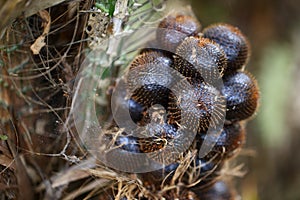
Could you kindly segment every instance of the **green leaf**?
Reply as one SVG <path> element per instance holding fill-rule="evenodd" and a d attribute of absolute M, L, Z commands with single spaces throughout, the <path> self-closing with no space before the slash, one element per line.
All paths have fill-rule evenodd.
<path fill-rule="evenodd" d="M 7 135 L 1 135 L 0 133 L 0 140 L 3 140 L 4 141 L 8 139 Z"/>
<path fill-rule="evenodd" d="M 108 13 L 110 17 L 113 17 L 113 12 L 114 14 L 115 8 L 116 0 L 107 0 L 105 1 L 99 1 L 95 3 L 95 7 L 99 9 L 103 12 Z"/>

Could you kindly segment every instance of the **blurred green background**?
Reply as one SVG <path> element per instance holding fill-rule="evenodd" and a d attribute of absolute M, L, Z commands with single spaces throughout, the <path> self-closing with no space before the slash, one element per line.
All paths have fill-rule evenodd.
<path fill-rule="evenodd" d="M 246 69 L 253 73 L 258 80 L 261 92 L 260 108 L 255 118 L 247 125 L 247 142 L 246 149 L 253 150 L 256 152 L 254 156 L 245 156 L 244 161 L 246 164 L 247 175 L 242 179 L 238 179 L 238 186 L 243 200 L 254 200 L 258 199 L 265 200 L 291 200 L 300 199 L 300 157 L 299 153 L 300 141 L 300 43 L 300 1 L 294 0 L 213 0 L 206 1 L 191 0 L 192 8 L 204 27 L 212 23 L 223 22 L 238 26 L 249 39 L 252 47 L 252 53 L 250 61 Z"/>

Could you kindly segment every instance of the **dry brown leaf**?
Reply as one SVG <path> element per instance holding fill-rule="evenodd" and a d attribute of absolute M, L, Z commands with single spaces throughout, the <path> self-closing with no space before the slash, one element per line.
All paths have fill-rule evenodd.
<path fill-rule="evenodd" d="M 85 193 L 91 191 L 96 189 L 94 188 L 103 188 L 107 186 L 108 182 L 107 180 L 98 180 L 100 179 L 96 180 L 78 189 L 73 191 L 64 197 L 63 200 L 72 200 L 81 195 Z M 85 199 L 87 199 L 86 197 Z"/>
<path fill-rule="evenodd" d="M 15 168 L 14 160 L 4 155 L 0 155 L 0 165 L 1 165 L 8 168 L 12 169 L 16 169 Z"/>
<path fill-rule="evenodd" d="M 60 176 L 53 182 L 52 187 L 55 188 L 63 185 L 68 184 L 71 182 L 79 180 L 83 178 L 85 178 L 89 176 L 90 174 L 87 172 L 83 170 L 79 169 L 75 169 L 73 170 L 69 170 L 65 173 Z"/>
<path fill-rule="evenodd" d="M 41 10 L 43 11 L 39 11 L 38 14 L 43 20 L 42 26 L 44 27 L 44 30 L 41 36 L 39 36 L 31 46 L 30 48 L 34 55 L 39 54 L 40 51 L 42 47 L 44 47 L 46 43 L 44 42 L 45 38 L 49 32 L 50 31 L 50 27 L 51 21 L 50 14 L 45 10 Z"/>

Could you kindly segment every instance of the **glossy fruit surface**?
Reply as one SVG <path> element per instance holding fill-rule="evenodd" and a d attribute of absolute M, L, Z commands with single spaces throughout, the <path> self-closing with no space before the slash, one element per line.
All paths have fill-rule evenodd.
<path fill-rule="evenodd" d="M 163 19 L 158 26 L 157 37 L 158 42 L 161 44 L 163 49 L 173 52 L 175 52 L 176 47 L 182 42 L 184 38 L 192 35 L 196 35 L 200 30 L 201 29 L 201 25 L 195 17 L 180 14 L 176 14 L 174 15 L 170 15 Z"/>
<path fill-rule="evenodd" d="M 201 77 L 204 82 L 213 84 L 219 79 L 223 76 L 224 71 L 227 67 L 227 64 L 224 52 L 223 51 L 218 44 L 208 39 L 200 37 L 188 37 L 178 46 L 176 50 L 175 65 L 175 69 L 176 69 L 185 76 L 194 78 Z"/>
<path fill-rule="evenodd" d="M 228 65 L 227 71 L 224 73 L 229 73 L 233 71 L 235 71 L 242 68 L 243 66 L 247 64 L 248 58 L 250 54 L 250 46 L 247 39 L 246 38 L 243 34 L 238 28 L 228 24 L 216 24 L 208 27 L 203 30 L 203 37 L 208 38 L 214 41 L 219 44 L 224 51 L 227 59 Z"/>
<path fill-rule="evenodd" d="M 252 116 L 255 112 L 257 108 L 258 104 L 259 95 L 259 91 L 256 80 L 254 78 L 250 73 L 246 72 L 238 72 L 227 76 L 223 79 L 224 81 L 224 88 L 222 89 L 222 93 L 226 99 L 227 105 L 226 119 L 236 121 L 244 120 Z"/>
<path fill-rule="evenodd" d="M 184 126 L 186 126 L 197 131 L 206 131 L 209 126 L 215 127 L 221 124 L 223 119 L 225 118 L 225 100 L 217 89 L 212 86 L 208 84 L 202 83 L 196 83 L 192 85 L 186 85 L 186 83 L 181 84 L 179 83 L 174 89 L 178 91 L 182 91 L 180 96 L 176 96 L 170 95 L 169 108 L 168 106 L 169 111 L 170 121 L 174 123 L 174 121 Z"/>

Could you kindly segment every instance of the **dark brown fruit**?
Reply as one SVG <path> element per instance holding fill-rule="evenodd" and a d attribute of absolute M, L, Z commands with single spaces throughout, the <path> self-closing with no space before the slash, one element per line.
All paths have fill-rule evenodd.
<path fill-rule="evenodd" d="M 237 121 L 244 120 L 252 116 L 255 112 L 258 106 L 259 91 L 256 80 L 254 78 L 249 72 L 237 72 L 228 76 L 224 77 L 223 82 L 224 80 L 224 86 L 222 90 L 222 93 L 226 99 L 227 110 L 226 115 L 226 119 L 233 121 Z"/>
<path fill-rule="evenodd" d="M 173 83 L 174 76 L 172 75 L 175 71 L 171 67 L 173 60 L 164 53 L 153 50 L 149 50 L 136 57 L 134 61 L 130 65 L 126 80 L 127 82 L 127 96 L 133 103 L 134 101 L 133 107 L 129 107 L 130 114 L 133 118 L 134 122 L 139 123 L 142 125 L 149 123 L 150 118 L 149 114 L 147 110 L 152 106 L 156 104 L 163 106 L 166 109 L 168 105 L 168 97 L 170 92 L 170 88 Z M 139 121 L 135 121 L 135 119 L 139 119 Z"/>
<path fill-rule="evenodd" d="M 149 125 L 144 129 L 139 132 L 144 137 L 139 137 L 131 135 L 126 134 L 128 133 L 123 133 L 117 137 L 116 137 L 115 141 L 115 145 L 118 149 L 119 148 L 128 152 L 137 153 L 148 153 L 157 151 L 163 148 L 167 145 L 167 141 L 176 138 L 182 132 L 178 132 L 176 127 L 172 125 L 165 123 L 162 122 L 162 124 L 158 123 L 154 123 Z"/>
<path fill-rule="evenodd" d="M 147 118 L 149 121 L 150 119 L 148 109 L 153 106 L 158 104 L 162 106 L 162 110 L 163 108 L 167 109 L 168 103 L 168 97 L 170 93 L 169 89 L 163 86 L 159 85 L 149 84 L 150 85 L 145 85 L 140 87 L 133 91 L 132 96 L 131 94 L 131 99 L 140 104 L 143 108 L 144 117 L 147 117 L 143 119 L 146 120 L 145 123 L 147 123 Z M 131 115 L 134 114 L 131 111 Z"/>
<path fill-rule="evenodd" d="M 129 152 L 135 153 L 139 153 L 141 152 L 138 140 L 139 139 L 133 136 L 123 135 L 122 136 L 118 136 L 115 141 L 115 144 L 117 147 Z"/>
<path fill-rule="evenodd" d="M 246 134 L 244 126 L 240 123 L 234 123 L 232 124 L 224 125 L 223 131 L 222 132 L 217 141 L 217 142 L 214 147 L 214 151 L 224 154 L 225 157 L 228 158 L 234 155 L 236 150 L 238 150 L 245 142 L 245 138 Z"/>
<path fill-rule="evenodd" d="M 197 195 L 200 200 L 232 200 L 236 199 L 236 197 L 235 193 L 232 189 L 226 182 L 222 181 L 217 181 L 219 182 L 214 183 L 214 185 L 206 190 L 201 190 L 196 187 L 191 190 Z"/>
<path fill-rule="evenodd" d="M 225 100 L 218 90 L 212 86 L 208 84 L 202 83 L 196 83 L 192 85 L 188 85 L 181 81 L 179 84 L 175 86 L 175 90 L 180 92 L 179 93 L 178 97 L 172 93 L 170 96 L 169 107 L 168 105 L 170 123 L 176 123 L 198 132 L 207 130 L 209 126 L 216 127 L 223 124 L 223 120 L 225 119 L 225 107 L 226 105 Z"/>
<path fill-rule="evenodd" d="M 130 65 L 129 70 L 127 76 L 127 80 L 128 92 L 131 93 L 138 87 L 151 84 L 162 85 L 168 87 L 172 82 L 173 69 L 171 67 L 173 64 L 173 58 L 169 54 L 159 51 L 149 49 L 143 53 L 137 56 Z"/>
<path fill-rule="evenodd" d="M 198 188 L 204 188 L 208 187 L 214 183 L 219 175 L 219 171 L 222 167 L 223 164 L 216 158 L 196 158 L 192 160 L 190 165 L 187 170 L 189 172 L 184 172 L 185 174 L 180 178 L 180 182 L 186 185 L 192 184 L 197 181 L 202 180 L 196 184 Z M 145 173 L 139 175 L 145 184 L 152 188 L 160 189 L 162 181 L 164 181 L 164 185 L 168 185 L 172 179 L 180 163 L 172 163 L 159 170 L 154 171 Z M 193 178 L 194 179 L 190 180 L 191 173 L 193 173 Z M 174 181 L 179 183 L 179 180 Z"/>
<path fill-rule="evenodd" d="M 165 184 L 169 184 L 175 172 L 179 165 L 179 163 L 173 163 L 169 165 L 168 165 L 161 169 L 150 172 L 139 174 L 140 179 L 142 180 L 147 187 L 154 189 L 160 189 L 162 181 L 164 181 Z"/>
<path fill-rule="evenodd" d="M 222 168 L 224 164 L 225 163 L 216 156 L 210 157 L 211 156 L 207 156 L 203 158 L 196 158 L 194 162 L 191 163 L 191 167 L 198 170 L 198 175 L 194 181 L 196 181 L 200 180 L 200 182 L 193 187 L 197 187 L 199 189 L 203 189 L 211 187 L 218 179 L 220 176 L 220 171 Z"/>
<path fill-rule="evenodd" d="M 133 122 L 137 123 L 143 120 L 145 110 L 143 106 L 135 101 L 136 100 L 130 99 L 128 100 L 127 101 L 127 107 L 125 108 L 128 108 L 130 115 L 130 116 L 133 121 Z"/>
<path fill-rule="evenodd" d="M 223 129 L 221 133 L 217 139 L 216 138 L 209 135 L 203 134 L 199 134 L 201 135 L 199 141 L 200 145 L 198 146 L 200 147 L 204 140 L 213 140 L 210 142 L 216 142 L 213 148 L 209 154 L 209 155 L 213 156 L 214 155 L 219 154 L 220 159 L 227 159 L 235 155 L 245 142 L 245 134 L 246 134 L 244 126 L 241 123 L 237 122 L 236 123 L 224 125 Z"/>
<path fill-rule="evenodd" d="M 247 39 L 246 38 L 241 32 L 238 28 L 231 25 L 225 24 L 216 24 L 208 27 L 203 30 L 203 37 L 208 38 L 214 41 L 219 44 L 224 51 L 228 62 L 227 71 L 226 69 L 225 74 L 230 73 L 242 68 L 247 63 L 250 52 L 250 46 Z"/>
<path fill-rule="evenodd" d="M 196 18 L 190 16 L 179 14 L 175 15 L 170 15 L 163 19 L 160 23 L 158 27 L 157 34 L 157 40 L 164 50 L 175 52 L 176 47 L 182 42 L 184 38 L 190 36 L 195 35 L 199 32 L 201 28 L 201 24 L 198 22 Z"/>
<path fill-rule="evenodd" d="M 218 44 L 209 39 L 196 37 L 188 37 L 178 46 L 176 50 L 175 63 L 175 69 L 179 71 L 182 74 L 187 77 L 195 78 L 199 79 L 200 76 L 204 80 L 202 81 L 212 84 L 216 84 L 216 81 L 222 77 L 225 70 L 227 66 L 225 55 L 223 51 Z"/>

